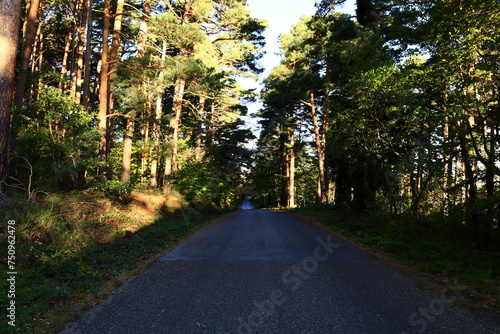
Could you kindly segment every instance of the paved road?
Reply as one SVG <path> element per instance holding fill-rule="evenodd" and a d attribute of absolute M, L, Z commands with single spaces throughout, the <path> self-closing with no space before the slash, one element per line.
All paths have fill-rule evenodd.
<path fill-rule="evenodd" d="M 156 262 L 138 276 L 130 280 L 105 303 L 93 309 L 63 334 L 84 333 L 92 334 L 109 333 L 153 334 L 170 333 L 188 334 L 205 333 L 237 334 L 250 333 L 303 334 L 307 333 L 330 334 L 406 334 L 410 333 L 459 334 L 495 333 L 446 301 L 461 297 L 457 288 L 443 286 L 442 294 L 437 296 L 423 290 L 373 257 L 334 235 L 295 216 L 263 210 L 252 209 L 240 211 L 199 231 Z"/>

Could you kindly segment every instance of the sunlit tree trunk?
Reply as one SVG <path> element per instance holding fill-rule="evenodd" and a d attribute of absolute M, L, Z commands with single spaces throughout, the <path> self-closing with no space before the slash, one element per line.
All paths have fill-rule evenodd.
<path fill-rule="evenodd" d="M 110 0 L 103 0 L 103 26 L 101 60 L 101 66 L 99 86 L 99 96 L 98 119 L 98 127 L 101 134 L 101 138 L 99 144 L 98 155 L 100 163 L 98 174 L 101 178 L 106 178 L 107 150 L 107 122 L 108 124 L 107 116 L 109 112 L 109 103 L 110 105 L 109 96 L 109 62 L 108 58 L 109 54 L 109 46 L 108 42 L 109 36 L 109 29 L 111 17 L 110 12 Z"/>
<path fill-rule="evenodd" d="M 79 0 L 76 5 L 77 11 L 76 23 L 77 43 L 75 58 L 75 72 L 72 79 L 71 90 L 73 96 L 75 96 L 76 100 L 81 101 L 83 79 L 85 42 L 86 37 L 85 33 L 86 27 L 86 0 Z"/>
<path fill-rule="evenodd" d="M 82 105 L 88 110 L 90 106 L 90 90 L 91 68 L 91 61 L 92 51 L 91 47 L 92 33 L 92 0 L 86 0 L 86 6 L 85 8 L 86 12 L 85 19 L 86 17 L 85 46 L 84 70 L 81 101 Z"/>
<path fill-rule="evenodd" d="M 150 97 L 146 97 L 147 100 L 144 106 L 143 115 L 143 121 L 141 127 L 142 144 L 141 147 L 141 159 L 140 180 L 141 184 L 146 182 L 146 172 L 148 167 L 149 151 L 150 146 L 149 142 L 150 138 L 150 126 L 151 110 L 151 106 L 149 101 Z"/>
<path fill-rule="evenodd" d="M 203 117 L 206 101 L 206 95 L 202 94 L 199 101 L 198 107 L 197 124 L 195 146 L 195 155 L 197 161 L 200 161 L 202 156 L 201 152 L 202 136 L 203 128 L 202 130 Z"/>
<path fill-rule="evenodd" d="M 178 170 L 177 162 L 178 146 L 179 126 L 182 112 L 182 108 L 185 84 L 185 79 L 181 78 L 177 78 L 175 83 L 172 112 L 172 117 L 170 121 L 169 138 L 169 148 L 166 159 L 166 163 L 164 175 L 163 189 L 163 193 L 167 198 L 171 193 L 171 184 L 172 174 Z"/>
<path fill-rule="evenodd" d="M 28 90 L 27 99 L 27 105 L 31 104 L 34 100 L 38 100 L 39 93 L 38 91 L 40 86 L 41 78 L 40 73 L 41 65 L 43 62 L 43 50 L 44 46 L 43 39 L 44 39 L 43 30 L 44 23 L 40 18 L 38 25 L 34 45 L 32 55 L 31 67 L 31 71 L 33 79 Z"/>
<path fill-rule="evenodd" d="M 15 73 L 17 48 L 20 24 L 21 0 L 3 0 L 0 9 L 0 31 L 3 35 L 0 39 L 0 130 L 0 193 L 4 193 L 3 182 L 7 176 L 7 170 L 9 151 L 9 133 L 11 118 L 11 113 L 15 87 L 14 79 Z"/>
<path fill-rule="evenodd" d="M 10 147 L 14 148 L 18 132 L 17 124 L 20 117 L 20 113 L 25 95 L 27 78 L 29 77 L 29 66 L 32 55 L 36 34 L 36 30 L 40 4 L 40 0 L 33 0 L 30 2 L 25 21 L 25 26 L 20 56 L 20 66 L 16 81 L 16 86 L 14 104 L 16 109 L 12 121 L 13 126 L 11 130 L 10 141 Z M 0 61 L 4 61 L 2 58 Z"/>
<path fill-rule="evenodd" d="M 135 127 L 135 115 L 126 118 L 127 137 L 127 141 L 124 141 L 124 145 L 122 163 L 122 181 L 128 181 L 130 178 L 132 148 L 133 144 L 133 139 Z M 145 120 L 141 127 L 142 141 L 141 168 L 141 182 L 144 182 L 145 174 L 147 165 L 149 142 L 149 121 L 146 120 L 149 118 L 149 97 L 146 95 L 146 102 L 144 106 L 144 118 Z M 146 37 L 148 29 L 149 16 L 150 12 L 150 2 L 147 0 L 143 4 L 143 14 L 141 21 L 137 45 L 137 57 L 144 57 L 146 46 Z M 145 88 L 145 83 L 137 83 L 132 84 L 135 89 L 140 89 L 140 87 Z M 119 8 L 121 14 L 123 11 L 123 2 L 120 9 Z M 115 32 L 117 28 L 117 21 L 115 21 Z M 147 93 L 145 89 L 143 90 L 144 97 Z M 118 27 L 121 31 L 121 18 L 120 21 L 120 27 Z M 119 40 L 120 36 L 115 36 Z"/>
<path fill-rule="evenodd" d="M 123 182 L 127 182 L 130 180 L 131 166 L 132 146 L 134 131 L 135 124 L 134 120 L 134 116 L 130 116 L 132 117 L 127 117 L 126 124 L 126 128 L 124 140 L 124 144 L 122 160 L 122 164 L 121 181 Z"/>
<path fill-rule="evenodd" d="M 66 88 L 66 77 L 68 70 L 68 65 L 69 55 L 71 50 L 71 46 L 73 41 L 73 27 L 69 27 L 67 33 L 65 40 L 65 46 L 62 60 L 60 77 L 59 88 L 61 92 L 64 92 Z"/>
<path fill-rule="evenodd" d="M 153 151 L 151 163 L 151 167 L 150 188 L 156 188 L 158 184 L 158 171 L 160 146 L 161 142 L 160 140 L 161 132 L 160 134 L 161 127 L 160 122 L 161 124 L 162 112 L 162 94 L 158 93 L 155 110 L 155 121 L 153 124 Z"/>
<path fill-rule="evenodd" d="M 151 170 L 150 187 L 155 188 L 158 186 L 158 180 L 159 158 L 160 147 L 161 141 L 161 121 L 163 114 L 163 91 L 161 88 L 157 93 L 156 103 L 155 108 L 155 121 L 153 125 L 153 152 L 151 166 Z M 162 52 L 162 61 L 166 60 L 167 43 L 163 43 Z M 162 88 L 162 83 L 164 75 L 163 71 L 161 71 L 158 77 L 159 84 Z"/>

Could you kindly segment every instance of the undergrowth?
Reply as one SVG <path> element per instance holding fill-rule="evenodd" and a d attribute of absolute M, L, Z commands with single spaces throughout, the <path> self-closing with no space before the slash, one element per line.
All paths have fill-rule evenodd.
<path fill-rule="evenodd" d="M 209 207 L 210 211 L 188 210 L 179 202 L 170 207 L 165 204 L 148 207 L 149 200 L 154 197 L 161 198 L 159 193 L 142 194 L 144 201 L 124 201 L 116 196 L 106 196 L 100 191 L 63 194 L 52 194 L 36 201 L 27 201 L 25 196 L 16 195 L 7 201 L 0 201 L 0 249 L 7 254 L 7 221 L 16 220 L 16 253 L 15 266 L 17 271 L 16 284 L 16 327 L 8 326 L 6 318 L 2 319 L 0 332 L 33 333 L 45 322 L 49 327 L 58 320 L 51 317 L 74 311 L 79 307 L 74 302 L 88 295 L 96 294 L 105 283 L 123 275 L 134 268 L 140 263 L 156 256 L 195 231 L 210 218 L 214 218 L 222 213 Z M 1 277 L 0 290 L 8 291 L 6 277 Z M 8 301 L 2 301 L 1 305 L 7 305 Z M 6 256 L 1 259 L 6 265 Z"/>

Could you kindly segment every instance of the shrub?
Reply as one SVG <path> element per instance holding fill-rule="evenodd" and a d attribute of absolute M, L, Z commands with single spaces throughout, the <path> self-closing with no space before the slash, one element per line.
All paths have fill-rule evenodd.
<path fill-rule="evenodd" d="M 131 193 L 134 187 L 132 183 L 128 182 L 124 182 L 116 180 L 106 180 L 98 184 L 98 189 L 102 191 L 108 198 L 118 200 L 126 203 L 128 197 Z"/>

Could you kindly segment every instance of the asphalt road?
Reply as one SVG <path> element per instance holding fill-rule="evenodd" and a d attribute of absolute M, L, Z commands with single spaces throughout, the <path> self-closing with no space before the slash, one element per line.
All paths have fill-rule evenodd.
<path fill-rule="evenodd" d="M 414 283 L 346 241 L 295 216 L 265 210 L 249 209 L 240 211 L 199 231 L 124 285 L 105 303 L 92 309 L 62 334 L 83 333 L 95 334 L 106 333 L 156 334 L 167 333 L 223 333 L 232 334 L 255 333 L 303 334 L 308 333 L 331 334 L 400 334 L 417 333 L 450 334 L 496 333 L 448 302 L 460 296 L 460 290 L 451 286 L 444 286 L 440 295 L 434 295 L 420 288 Z"/>

